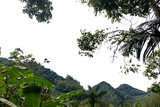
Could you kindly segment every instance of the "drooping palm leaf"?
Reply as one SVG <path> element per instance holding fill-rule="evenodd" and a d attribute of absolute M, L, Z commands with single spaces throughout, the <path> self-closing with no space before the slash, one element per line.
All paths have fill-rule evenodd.
<path fill-rule="evenodd" d="M 126 38 L 126 41 L 123 42 L 125 43 L 121 46 L 120 51 L 121 49 L 124 53 L 128 53 L 130 54 L 134 51 L 131 49 L 134 49 L 136 51 L 137 59 L 140 59 L 140 57 L 143 51 L 141 51 L 145 48 L 145 49 L 143 55 L 143 60 L 145 63 L 145 60 L 148 56 L 154 52 L 155 47 L 159 44 L 160 40 L 160 33 L 158 29 L 159 29 L 159 24 L 160 24 L 158 20 L 150 20 L 152 21 L 147 21 L 141 24 L 136 28 L 134 32 L 130 32 Z M 147 44 L 146 48 L 145 46 L 146 42 Z"/>
<path fill-rule="evenodd" d="M 155 46 L 156 47 L 159 43 L 158 37 L 157 40 L 155 37 L 151 37 L 144 52 L 143 58 L 145 62 L 146 56 L 147 58 L 150 54 L 154 53 Z"/>
<path fill-rule="evenodd" d="M 155 47 L 159 44 L 160 40 L 160 33 L 158 29 L 159 29 L 160 22 L 158 22 L 160 21 L 155 19 L 153 20 L 147 21 L 141 24 L 137 27 L 137 30 L 139 30 L 139 37 L 141 42 L 143 42 L 142 46 L 137 49 L 139 49 L 140 50 L 141 47 L 141 50 L 143 49 L 145 43 L 147 42 L 147 47 L 146 47 L 144 52 L 143 55 L 143 60 L 144 62 L 146 58 L 151 54 L 153 54 Z M 140 56 L 141 52 L 142 51 L 139 51 L 137 54 Z"/>

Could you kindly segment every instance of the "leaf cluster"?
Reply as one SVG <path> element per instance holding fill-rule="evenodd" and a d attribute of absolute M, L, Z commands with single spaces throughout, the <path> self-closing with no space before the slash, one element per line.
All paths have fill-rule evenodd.
<path fill-rule="evenodd" d="M 95 48 L 96 50 L 98 46 L 101 45 L 102 41 L 104 41 L 106 35 L 104 34 L 104 30 L 96 30 L 94 34 L 90 33 L 92 32 L 87 32 L 84 30 L 82 31 L 81 29 L 82 38 L 81 36 L 78 40 L 77 38 L 78 46 L 83 52 L 80 51 L 79 54 L 81 55 L 90 56 L 88 57 L 93 57 L 92 53 L 93 54 L 95 50 Z"/>
<path fill-rule="evenodd" d="M 37 22 L 45 22 L 49 23 L 51 21 L 48 21 L 52 18 L 52 14 L 51 11 L 53 10 L 52 3 L 51 1 L 47 0 L 20 0 L 20 1 L 25 3 L 26 5 L 23 10 L 23 14 L 24 13 L 28 14 L 31 19 L 34 17 L 37 17 L 35 18 L 39 21 Z"/>
<path fill-rule="evenodd" d="M 125 16 L 123 15 L 127 15 L 128 14 L 132 16 L 146 17 L 147 16 L 150 14 L 151 7 L 149 3 L 149 0 L 81 0 L 82 3 L 87 3 L 89 7 L 93 7 L 96 15 L 98 14 L 96 13 L 100 13 L 102 12 L 106 14 L 106 18 L 107 17 L 112 19 L 112 22 L 119 21 Z"/>

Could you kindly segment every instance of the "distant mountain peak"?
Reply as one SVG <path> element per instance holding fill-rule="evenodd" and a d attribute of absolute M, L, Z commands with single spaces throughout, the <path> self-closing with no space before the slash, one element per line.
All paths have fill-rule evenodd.
<path fill-rule="evenodd" d="M 110 84 L 104 81 L 101 82 L 95 86 L 103 87 L 106 88 L 106 87 L 115 89 L 110 85 Z"/>
<path fill-rule="evenodd" d="M 115 89 L 119 92 L 122 92 L 128 95 L 135 96 L 144 94 L 145 92 L 141 90 L 134 88 L 131 86 L 127 84 L 122 84 L 117 88 Z"/>
<path fill-rule="evenodd" d="M 128 88 L 132 89 L 130 88 L 134 89 L 136 89 L 131 86 L 127 84 L 122 84 L 117 88 L 119 89 Z"/>
<path fill-rule="evenodd" d="M 103 81 L 98 84 L 110 84 L 104 81 Z"/>

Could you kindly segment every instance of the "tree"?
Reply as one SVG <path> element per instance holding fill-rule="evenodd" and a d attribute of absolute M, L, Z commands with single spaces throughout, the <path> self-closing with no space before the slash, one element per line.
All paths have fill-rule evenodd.
<path fill-rule="evenodd" d="M 155 92 L 151 97 L 142 107 L 159 107 L 160 105 L 160 95 L 159 94 L 155 94 Z"/>
<path fill-rule="evenodd" d="M 23 10 L 23 14 L 24 13 L 28 14 L 31 19 L 35 16 L 38 22 L 45 22 L 49 23 L 51 18 L 52 18 L 52 14 L 51 11 L 53 10 L 52 3 L 51 1 L 47 0 L 19 0 L 22 2 L 26 4 Z"/>
<path fill-rule="evenodd" d="M 106 107 L 107 105 L 107 103 L 102 100 L 101 97 L 107 93 L 106 91 L 99 92 L 99 88 L 97 85 L 96 89 L 94 89 L 90 86 L 88 86 L 88 89 L 86 97 L 87 99 L 82 103 L 85 104 L 90 104 L 91 106 L 92 107 L 98 107 L 94 105 L 97 103 L 102 105 L 100 106 L 102 107 L 102 106 Z"/>
<path fill-rule="evenodd" d="M 116 29 L 118 30 L 108 32 L 105 30 L 96 30 L 95 33 L 88 32 L 85 30 L 81 30 L 81 32 L 82 36 L 76 41 L 78 41 L 78 45 L 81 50 L 79 54 L 91 57 L 93 57 L 94 52 L 100 47 L 102 43 L 107 41 L 110 45 L 111 44 L 108 48 L 110 49 L 114 49 L 113 58 L 113 60 L 115 56 L 117 51 L 118 51 L 125 57 L 136 57 L 139 61 L 141 58 L 141 54 L 143 54 L 143 62 L 146 62 L 147 59 L 154 54 L 156 50 L 160 50 L 158 46 L 160 41 L 160 33 L 159 29 L 160 23 L 160 0 L 81 0 L 83 4 L 84 3 L 88 4 L 89 7 L 93 7 L 96 15 L 100 13 L 104 13 L 107 18 L 111 19 L 113 23 L 117 21 L 118 22 L 119 22 L 127 16 L 138 17 L 144 18 L 148 19 L 137 26 L 137 27 L 133 28 L 132 25 L 129 28 L 129 30 L 122 30 Z M 137 72 L 138 70 L 139 65 L 132 64 L 131 65 L 128 69 L 125 65 L 125 72 L 133 71 L 131 72 Z M 132 59 L 128 60 L 131 64 Z M 153 72 L 153 70 L 150 71 Z"/>
<path fill-rule="evenodd" d="M 137 57 L 139 60 L 140 56 L 140 55 L 145 43 L 147 42 L 148 44 L 145 50 L 143 56 L 144 61 L 146 57 L 150 55 L 158 44 L 159 42 L 160 37 L 158 36 L 160 33 L 158 29 L 159 27 L 160 14 L 159 12 L 160 8 L 159 5 L 160 1 L 158 0 L 135 0 L 137 1 L 129 0 L 86 0 L 82 0 L 82 3 L 87 3 L 88 5 L 89 6 L 94 8 L 96 14 L 103 12 L 106 14 L 106 17 L 111 18 L 113 23 L 114 22 L 116 21 L 120 22 L 123 17 L 124 19 L 125 15 L 144 17 L 142 18 L 146 18 L 148 17 L 153 13 L 155 17 L 153 17 L 154 19 L 151 18 L 150 20 L 140 24 L 140 25 L 135 28 L 129 28 L 129 30 L 128 31 L 124 30 L 117 30 L 112 32 L 106 33 L 102 30 L 101 31 L 97 30 L 95 34 L 93 34 L 90 32 L 82 32 L 82 36 L 79 40 L 78 38 L 78 43 L 81 50 L 93 52 L 105 39 L 110 39 L 108 40 L 113 41 L 112 43 L 117 45 L 116 51 L 118 49 L 123 51 L 123 55 L 126 56 L 135 52 L 137 53 Z M 113 34 L 110 37 L 109 34 Z"/>

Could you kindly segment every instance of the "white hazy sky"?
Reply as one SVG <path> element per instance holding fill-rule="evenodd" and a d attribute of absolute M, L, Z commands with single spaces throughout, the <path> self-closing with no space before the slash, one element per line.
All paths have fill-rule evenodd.
<path fill-rule="evenodd" d="M 122 58 L 120 57 L 113 62 L 111 57 L 113 53 L 111 51 L 107 50 L 105 46 L 104 46 L 96 53 L 94 58 L 82 57 L 78 54 L 77 38 L 81 37 L 80 30 L 83 29 L 87 29 L 93 31 L 97 29 L 101 29 L 109 27 L 115 28 L 116 26 L 120 27 L 123 25 L 111 24 L 109 20 L 102 15 L 95 17 L 95 16 L 91 8 L 89 8 L 85 5 L 83 5 L 79 2 L 74 2 L 77 0 L 52 0 L 54 9 L 53 12 L 53 17 L 50 24 L 42 23 L 38 23 L 35 19 L 31 20 L 28 16 L 22 13 L 23 4 L 18 0 L 3 0 L 0 4 L 0 45 L 2 48 L 2 57 L 8 57 L 10 52 L 16 48 L 20 48 L 27 54 L 32 53 L 39 62 L 43 62 L 44 57 L 48 59 L 52 62 L 45 66 L 51 69 L 61 76 L 66 77 L 67 74 L 78 80 L 86 88 L 88 84 L 92 86 L 97 84 L 102 81 L 105 81 L 109 83 L 115 88 L 124 83 L 128 84 L 136 88 L 146 91 L 153 81 L 149 80 L 143 76 L 141 72 L 137 74 L 133 74 L 131 73 L 127 75 L 120 73 L 120 65 L 123 64 Z M 123 26 L 124 28 L 129 26 Z"/>

